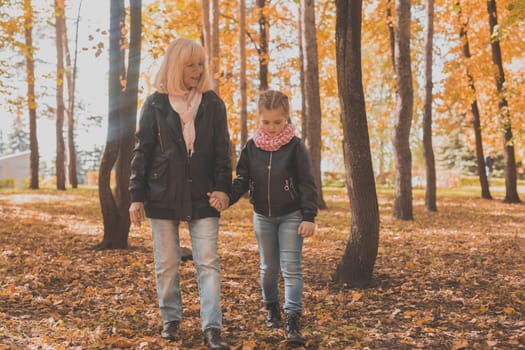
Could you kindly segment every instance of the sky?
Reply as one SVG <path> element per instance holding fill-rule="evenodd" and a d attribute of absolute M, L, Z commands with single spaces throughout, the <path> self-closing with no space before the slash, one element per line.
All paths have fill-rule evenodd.
<path fill-rule="evenodd" d="M 82 107 L 76 109 L 77 124 L 76 129 L 77 136 L 76 141 L 79 149 L 90 150 L 105 143 L 106 135 L 107 119 L 103 118 L 101 126 L 86 121 L 91 116 L 106 116 L 108 103 L 107 90 L 107 74 L 109 63 L 106 49 L 97 58 L 92 47 L 101 40 L 107 48 L 108 37 L 99 33 L 109 28 L 109 2 L 105 0 L 82 0 L 78 37 L 79 41 L 77 71 L 76 101 L 81 103 Z M 35 66 L 36 74 L 36 94 L 41 94 L 48 90 L 48 96 L 37 100 L 37 134 L 41 159 L 45 161 L 54 161 L 56 149 L 55 120 L 45 116 L 47 105 L 56 107 L 54 77 L 56 70 L 56 52 L 53 27 L 44 23 L 35 27 L 33 32 L 34 46 L 40 48 L 35 55 L 37 59 Z M 78 11 L 79 0 L 69 1 L 71 8 L 67 8 L 68 24 L 68 33 L 70 41 L 70 51 L 73 56 L 75 24 Z M 12 129 L 13 117 L 8 114 L 5 106 L 0 105 L 0 113 L 5 117 L 0 117 L 0 128 L 3 132 L 4 141 Z M 21 73 L 18 94 L 22 96 L 26 96 L 27 90 L 25 77 Z M 35 10 L 40 10 L 44 13 L 51 13 L 47 4 L 40 3 Z M 25 108 L 23 117 L 27 120 L 28 112 Z M 67 97 L 66 86 L 64 93 Z"/>

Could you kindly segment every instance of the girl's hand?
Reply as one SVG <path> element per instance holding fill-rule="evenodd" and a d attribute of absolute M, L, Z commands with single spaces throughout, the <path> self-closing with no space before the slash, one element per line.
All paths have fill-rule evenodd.
<path fill-rule="evenodd" d="M 311 222 L 307 221 L 302 221 L 298 229 L 298 234 L 305 238 L 308 237 L 312 236 L 315 232 L 315 224 Z"/>

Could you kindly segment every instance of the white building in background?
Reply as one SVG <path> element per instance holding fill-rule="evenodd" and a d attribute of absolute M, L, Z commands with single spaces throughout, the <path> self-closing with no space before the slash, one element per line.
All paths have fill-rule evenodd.
<path fill-rule="evenodd" d="M 24 181 L 30 177 L 30 151 L 26 151 L 6 156 L 0 157 L 0 180 L 5 179 L 14 179 L 16 188 L 20 188 L 24 186 Z"/>

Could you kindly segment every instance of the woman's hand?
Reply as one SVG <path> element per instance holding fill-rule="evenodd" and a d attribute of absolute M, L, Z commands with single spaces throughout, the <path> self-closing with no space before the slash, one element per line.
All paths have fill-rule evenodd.
<path fill-rule="evenodd" d="M 130 219 L 132 224 L 136 226 L 140 227 L 142 222 L 145 220 L 145 216 L 144 203 L 142 202 L 132 202 L 130 206 L 129 211 Z"/>
<path fill-rule="evenodd" d="M 227 194 L 223 192 L 217 191 L 215 191 L 211 193 L 207 193 L 209 197 L 209 202 L 210 206 L 214 207 L 217 211 L 221 211 L 227 209 L 229 206 L 229 198 Z"/>
<path fill-rule="evenodd" d="M 315 232 L 315 224 L 312 222 L 306 221 L 302 221 L 298 229 L 298 234 L 305 238 L 308 237 L 312 236 Z"/>

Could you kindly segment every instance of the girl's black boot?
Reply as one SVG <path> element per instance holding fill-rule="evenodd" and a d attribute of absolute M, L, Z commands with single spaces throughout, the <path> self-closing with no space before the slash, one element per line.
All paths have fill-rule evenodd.
<path fill-rule="evenodd" d="M 266 320 L 266 324 L 268 328 L 280 328 L 281 316 L 278 302 L 274 302 L 276 303 L 267 303 L 266 306 L 267 311 Z"/>
<path fill-rule="evenodd" d="M 305 341 L 303 337 L 300 332 L 300 319 L 301 315 L 297 312 L 291 312 L 286 314 L 286 324 L 285 328 L 287 344 L 295 346 L 301 346 L 305 345 Z"/>

